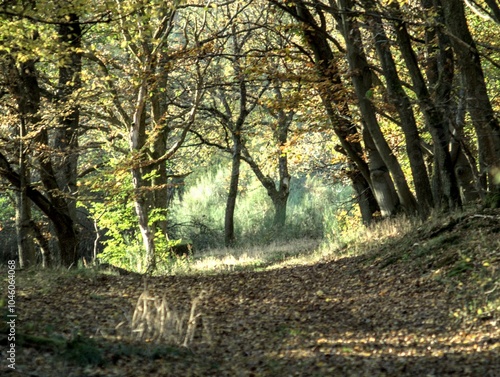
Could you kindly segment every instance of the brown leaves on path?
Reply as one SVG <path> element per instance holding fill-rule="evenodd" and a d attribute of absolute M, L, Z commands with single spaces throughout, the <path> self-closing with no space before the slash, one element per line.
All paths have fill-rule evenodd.
<path fill-rule="evenodd" d="M 306 266 L 287 267 L 258 272 L 249 271 L 210 275 L 155 277 L 148 280 L 150 296 L 164 297 L 178 310 L 188 312 L 192 299 L 204 291 L 209 292 L 198 306 L 202 320 L 189 349 L 150 341 L 132 339 L 129 326 L 134 307 L 144 288 L 142 277 L 83 273 L 50 277 L 46 285 L 35 286 L 28 275 L 23 278 L 25 286 L 19 288 L 20 333 L 72 341 L 79 335 L 94 342 L 87 346 L 97 348 L 101 355 L 94 361 L 88 357 L 82 362 L 67 353 L 68 346 L 62 350 L 56 347 L 38 344 L 28 337 L 24 344 L 19 346 L 17 375 L 50 376 L 381 376 L 500 376 L 499 340 L 500 336 L 496 313 L 471 317 L 459 315 L 473 300 L 462 292 L 476 288 L 464 272 L 463 278 L 447 278 L 460 266 L 461 260 L 443 267 L 442 260 L 448 251 L 432 255 L 431 263 L 388 263 L 387 254 L 375 252 Z M 499 261 L 490 258 L 488 268 L 498 276 Z M 415 246 L 412 252 L 419 253 L 419 246 Z"/>

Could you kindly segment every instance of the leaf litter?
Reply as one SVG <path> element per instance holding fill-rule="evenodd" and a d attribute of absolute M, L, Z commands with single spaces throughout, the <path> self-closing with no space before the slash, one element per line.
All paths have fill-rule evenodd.
<path fill-rule="evenodd" d="M 379 245 L 370 245 L 371 251 L 354 256 L 332 257 L 312 265 L 287 266 L 260 271 L 233 271 L 228 273 L 151 277 L 145 282 L 143 277 L 133 274 L 121 276 L 96 272 L 19 272 L 18 301 L 19 316 L 16 363 L 17 369 L 8 374 L 14 376 L 136 376 L 482 376 L 500 376 L 500 349 L 498 273 L 500 265 L 500 212 L 491 210 L 481 215 L 463 215 L 431 225 L 422 225 L 412 233 Z M 180 329 L 183 319 L 197 318 L 189 344 L 173 344 L 167 336 L 134 336 L 133 315 L 140 297 L 150 301 L 157 318 L 162 313 L 175 314 Z M 191 312 L 193 300 L 198 299 L 195 309 Z"/>

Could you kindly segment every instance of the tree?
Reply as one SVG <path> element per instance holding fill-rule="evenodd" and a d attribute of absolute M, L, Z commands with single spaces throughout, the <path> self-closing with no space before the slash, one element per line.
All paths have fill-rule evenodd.
<path fill-rule="evenodd" d="M 403 171 L 396 157 L 392 152 L 382 132 L 377 119 L 375 109 L 368 93 L 373 90 L 372 75 L 368 62 L 362 49 L 362 43 L 359 30 L 349 15 L 351 11 L 349 3 L 341 2 L 342 12 L 346 14 L 341 21 L 343 25 L 343 32 L 347 47 L 347 58 L 353 72 L 352 79 L 363 120 L 363 124 L 366 131 L 364 135 L 365 147 L 368 149 L 373 168 L 370 169 L 371 174 L 372 188 L 381 208 L 383 216 L 395 214 L 396 204 L 393 200 L 390 207 L 383 205 L 394 197 L 393 193 L 386 188 L 391 189 L 392 183 L 388 174 L 390 171 L 400 203 L 407 212 L 412 214 L 417 212 L 416 202 L 409 188 Z"/>
<path fill-rule="evenodd" d="M 98 0 L 90 10 L 86 1 L 11 1 L 0 3 L 0 177 L 15 199 L 18 248 L 21 266 L 35 265 L 40 249 L 45 266 L 52 260 L 68 267 L 77 264 L 83 245 L 82 217 L 87 215 L 80 205 L 115 213 L 101 217 L 99 232 L 134 238 L 134 250 L 146 255 L 146 269 L 153 272 L 158 255 L 168 251 L 170 243 L 168 214 L 172 182 L 194 170 L 208 148 L 216 147 L 231 154 L 232 173 L 228 183 L 225 238 L 227 246 L 235 242 L 234 210 L 237 204 L 241 164 L 246 162 L 266 190 L 275 210 L 274 225 L 278 230 L 285 224 L 291 178 L 298 167 L 290 162 L 289 155 L 308 154 L 313 148 L 298 149 L 296 141 L 316 129 L 323 141 L 333 135 L 338 144 L 334 149 L 346 157 L 340 165 L 336 159 L 327 163 L 349 178 L 356 191 L 364 223 L 369 224 L 379 211 L 383 218 L 403 211 L 426 218 L 432 206 L 444 211 L 500 193 L 500 127 L 497 116 L 498 51 L 494 37 L 499 25 L 499 7 L 495 1 L 474 2 L 423 0 L 404 7 L 399 1 L 341 0 L 328 2 L 283 1 L 176 2 L 168 3 L 158 0 Z M 123 214 L 121 204 L 127 204 L 127 228 L 109 225 Z M 481 30 L 478 21 L 488 22 L 489 30 Z"/>
<path fill-rule="evenodd" d="M 276 144 L 277 148 L 278 184 L 269 175 L 265 175 L 260 167 L 250 153 L 246 146 L 243 150 L 243 159 L 249 165 L 256 176 L 265 188 L 273 204 L 275 213 L 273 223 L 274 226 L 278 231 L 284 227 L 286 220 L 286 213 L 288 197 L 290 192 L 290 183 L 291 177 L 289 171 L 287 153 L 285 149 L 288 141 L 288 135 L 295 112 L 292 108 L 287 111 L 288 106 L 281 87 L 282 83 L 275 78 L 272 87 L 274 103 L 272 107 L 266 107 L 266 109 L 274 119 L 271 126 L 273 131 L 273 140 Z"/>
<path fill-rule="evenodd" d="M 32 128 L 35 123 L 39 121 L 37 114 L 40 100 L 39 93 L 37 86 L 33 59 L 28 60 L 20 65 L 20 70 L 16 67 L 12 57 L 6 57 L 3 67 L 7 73 L 5 78 L 17 105 L 19 128 L 18 141 L 19 139 L 18 153 L 19 157 L 18 161 L 19 169 L 19 187 L 16 188 L 16 224 L 17 232 L 19 261 L 22 268 L 31 266 L 36 263 L 35 249 L 32 240 L 32 234 L 31 223 L 32 219 L 31 210 L 31 204 L 27 195 L 27 188 L 30 183 L 29 157 L 26 152 L 25 139 L 27 134 L 28 128 Z"/>
<path fill-rule="evenodd" d="M 169 176 L 167 164 L 183 144 L 195 120 L 197 110 L 204 93 L 204 73 L 210 63 L 210 58 L 202 58 L 202 47 L 201 34 L 204 30 L 208 11 L 194 7 L 192 15 L 188 4 L 180 8 L 178 3 L 171 6 L 159 1 L 144 2 L 131 0 L 126 2 L 116 1 L 116 17 L 119 21 L 117 29 L 122 42 L 96 38 L 96 44 L 113 42 L 115 48 L 111 53 L 97 47 L 88 57 L 99 67 L 101 84 L 108 100 L 101 109 L 92 113 L 106 121 L 111 121 L 114 129 L 128 140 L 129 148 L 128 162 L 134 189 L 133 200 L 147 260 L 147 271 L 151 272 L 155 269 L 157 244 L 162 242 L 162 248 L 168 247 L 168 232 L 165 212 L 168 206 Z M 203 18 L 195 19 L 194 14 Z M 183 29 L 181 22 L 186 22 Z"/>
<path fill-rule="evenodd" d="M 479 167 L 484 187 L 497 194 L 500 188 L 494 177 L 500 166 L 500 126 L 491 104 L 485 81 L 479 53 L 475 42 L 468 27 L 463 4 L 460 0 L 436 1 L 434 6 L 443 8 L 444 20 L 457 60 L 465 86 L 467 95 L 466 105 L 476 132 L 478 147 Z"/>
<path fill-rule="evenodd" d="M 278 30 L 283 27 L 283 18 L 287 14 L 275 13 L 272 7 L 256 8 L 254 3 L 247 3 L 253 8 L 247 10 L 244 16 L 240 14 L 238 25 L 232 24 L 231 47 L 229 55 L 221 55 L 214 67 L 218 70 L 211 95 L 206 98 L 208 103 L 202 108 L 211 116 L 215 116 L 231 136 L 231 145 L 208 141 L 199 136 L 206 143 L 232 154 L 232 174 L 230 180 L 225 223 L 226 244 L 231 245 L 235 239 L 234 214 L 238 189 L 237 183 L 241 161 L 246 162 L 266 190 L 274 208 L 274 226 L 278 231 L 285 225 L 287 203 L 289 194 L 291 177 L 288 166 L 287 146 L 289 133 L 296 109 L 300 104 L 299 94 L 302 77 L 284 64 L 286 59 L 291 66 L 299 64 L 290 63 L 293 45 L 289 37 L 283 35 Z M 227 19 L 235 19 L 243 8 L 235 8 L 231 5 L 227 7 Z M 262 144 L 271 145 L 272 151 L 264 157 Z"/>
<path fill-rule="evenodd" d="M 357 135 L 356 126 L 350 121 L 352 117 L 348 107 L 347 94 L 341 79 L 339 69 L 328 41 L 332 39 L 325 30 L 325 24 L 324 15 L 320 9 L 315 10 L 320 14 L 322 25 L 318 25 L 304 3 L 297 1 L 294 7 L 284 8 L 300 22 L 304 24 L 303 32 L 308 46 L 314 53 L 314 59 L 322 84 L 319 88 L 324 105 L 333 127 L 345 152 L 355 164 L 368 184 L 380 208 L 386 216 L 395 212 L 398 202 L 394 200 L 395 196 L 394 186 L 386 163 L 390 166 L 398 184 L 398 194 L 409 212 L 414 212 L 416 208 L 414 199 L 408 188 L 402 172 L 397 161 L 384 140 L 374 116 L 371 106 L 364 98 L 365 90 L 362 97 L 358 94 L 362 90 L 361 81 L 357 80 L 358 99 L 366 112 L 370 114 L 369 123 L 365 123 L 363 138 L 370 157 L 367 164 L 363 159 L 361 145 L 350 141 L 359 139 L 352 136 Z M 365 205 L 361 209 L 366 212 L 376 208 L 370 204 L 370 196 L 364 200 Z M 367 187 L 357 181 L 355 187 L 361 190 Z M 351 63 L 359 62 L 353 54 Z M 358 181 L 360 176 L 356 174 L 352 174 Z M 371 216 L 365 214 L 363 218 L 367 219 Z M 350 51 L 361 57 L 355 50 Z M 353 48 L 357 46 L 350 44 Z"/>
<path fill-rule="evenodd" d="M 231 141 L 230 146 L 220 147 L 231 152 L 231 172 L 225 214 L 224 236 L 226 247 L 234 244 L 236 237 L 235 233 L 234 214 L 236 205 L 240 175 L 240 169 L 244 144 L 244 127 L 249 115 L 257 105 L 258 101 L 264 90 L 260 91 L 255 97 L 250 97 L 248 93 L 248 80 L 246 72 L 248 62 L 245 57 L 244 48 L 254 30 L 247 21 L 242 24 L 233 21 L 238 17 L 242 17 L 242 9 L 238 6 L 234 9 L 231 3 L 224 8 L 225 18 L 231 21 L 229 25 L 228 42 L 230 46 L 226 48 L 227 55 L 222 55 L 217 58 L 216 69 L 224 71 L 229 69 L 229 83 L 224 80 L 228 79 L 217 73 L 217 81 L 222 80 L 222 85 L 216 85 L 210 90 L 212 105 L 204 106 L 204 110 L 217 118 L 230 135 Z M 243 10 L 248 7 L 248 2 L 242 6 Z"/>
<path fill-rule="evenodd" d="M 406 152 L 410 165 L 420 212 L 422 217 L 426 217 L 433 206 L 433 197 L 422 150 L 422 140 L 419 133 L 415 117 L 412 108 L 410 99 L 404 90 L 395 62 L 390 49 L 390 41 L 385 31 L 381 16 L 375 8 L 374 3 L 369 1 L 363 1 L 366 13 L 369 15 L 368 24 L 371 33 L 376 51 L 382 68 L 383 76 L 386 81 L 386 88 L 389 100 L 395 107 L 399 117 L 401 127 L 405 136 L 406 146 Z M 344 8 L 347 14 L 343 14 L 343 18 L 349 18 L 349 11 L 353 12 L 351 3 L 348 9 Z M 369 77 L 375 75 L 372 71 Z M 371 86 L 368 90 L 375 90 Z M 349 33 L 348 29 L 343 32 Z M 359 36 L 359 43 L 362 43 Z"/>
<path fill-rule="evenodd" d="M 15 172 L 6 156 L 2 155 L 2 171 L 5 178 L 20 192 L 18 203 L 21 228 L 35 227 L 31 220 L 26 196 L 33 200 L 34 192 L 44 196 L 46 200 L 39 198 L 35 202 L 51 221 L 57 238 L 60 263 L 66 266 L 75 265 L 77 260 L 78 234 L 75 226 L 76 212 L 76 175 L 78 152 L 76 148 L 78 144 L 79 112 L 75 96 L 80 87 L 81 61 L 81 40 L 82 34 L 79 17 L 76 12 L 77 7 L 61 8 L 54 18 L 44 13 L 44 8 L 39 15 L 35 6 L 19 14 L 7 12 L 12 27 L 16 22 L 27 26 L 27 35 L 8 34 L 7 41 L 2 47 L 4 61 L 9 73 L 5 79 L 7 90 L 16 100 L 20 116 L 20 139 L 21 143 L 19 173 Z M 40 73 L 37 68 L 41 58 L 30 50 L 45 37 L 50 35 L 50 29 L 41 35 L 37 28 L 41 25 L 56 25 L 57 44 L 46 43 L 57 53 L 59 61 L 58 69 L 59 81 L 54 92 L 40 86 Z M 36 146 L 30 150 L 38 166 L 38 170 L 44 193 L 37 190 L 30 190 L 29 176 L 26 169 L 28 139 Z M 49 123 L 41 117 L 41 103 L 43 96 L 62 114 L 55 123 Z M 20 242 L 21 260 L 27 264 L 34 264 L 34 255 L 24 243 Z M 45 264 L 49 259 L 46 241 L 41 240 Z M 26 231 L 21 230 L 20 239 L 26 239 Z M 32 229 L 39 240 L 41 233 L 36 229 Z M 48 132 L 51 128 L 55 130 L 55 137 Z M 46 82 L 49 88 L 52 83 Z M 55 67 L 45 67 L 50 70 Z"/>

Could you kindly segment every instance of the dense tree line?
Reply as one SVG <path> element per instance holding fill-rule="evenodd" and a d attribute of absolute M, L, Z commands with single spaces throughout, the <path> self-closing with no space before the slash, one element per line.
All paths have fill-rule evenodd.
<path fill-rule="evenodd" d="M 378 216 L 389 217 L 402 212 L 425 219 L 433 210 L 450 211 L 471 203 L 498 205 L 500 193 L 500 129 L 498 117 L 499 64 L 498 39 L 500 8 L 496 1 L 424 0 L 407 2 L 370 0 L 306 1 L 253 0 L 218 2 L 167 2 L 155 0 L 32 1 L 0 1 L 0 184 L 15 211 L 19 258 L 22 266 L 35 265 L 39 249 L 43 264 L 75 265 L 81 256 L 86 225 L 94 223 L 97 233 L 106 225 L 99 225 L 99 216 L 125 202 L 132 203 L 148 270 L 154 270 L 159 250 L 169 249 L 173 241 L 167 213 L 173 190 L 181 179 L 208 161 L 213 153 L 227 153 L 231 165 L 225 216 L 225 244 L 235 244 L 234 213 L 237 202 L 241 164 L 247 164 L 268 193 L 275 210 L 274 225 L 278 230 L 286 225 L 286 205 L 293 173 L 289 159 L 291 152 L 306 156 L 302 160 L 312 159 L 306 144 L 296 141 L 318 132 L 335 143 L 336 157 L 330 169 L 351 182 L 365 225 Z"/>

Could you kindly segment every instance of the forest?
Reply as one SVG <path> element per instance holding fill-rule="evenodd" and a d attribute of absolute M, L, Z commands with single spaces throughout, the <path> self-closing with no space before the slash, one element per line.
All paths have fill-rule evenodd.
<path fill-rule="evenodd" d="M 74 1 L 69 2 L 39 1 L 3 1 L 1 7 L 1 105 L 0 153 L 2 249 L 7 256 L 18 255 L 20 266 L 45 265 L 77 266 L 84 258 L 89 264 L 102 251 L 102 260 L 125 265 L 126 254 L 137 254 L 133 270 L 150 272 L 179 245 L 189 245 L 190 250 L 236 245 L 246 238 L 260 241 L 308 235 L 296 229 L 286 235 L 287 221 L 311 228 L 311 237 L 335 236 L 337 222 L 366 224 L 400 214 L 425 219 L 434 211 L 450 212 L 472 203 L 498 207 L 500 180 L 499 71 L 498 38 L 500 10 L 497 2 L 427 1 L 364 1 L 312 2 L 248 1 L 173 3 L 161 1 Z M 302 207 L 311 202 L 311 180 L 329 194 L 316 200 L 319 218 L 327 207 L 334 208 L 316 225 L 306 216 L 287 214 L 290 196 L 302 193 Z M 246 215 L 237 216 L 238 201 L 249 202 Z M 195 190 L 205 190 L 203 200 Z M 267 232 L 257 230 L 259 222 Z"/>
<path fill-rule="evenodd" d="M 498 362 L 498 298 L 500 189 L 500 2 L 489 0 L 0 0 L 0 261 L 8 273 L 4 281 L 13 303 L 14 273 L 18 281 L 17 301 L 26 305 L 18 338 L 18 360 L 38 359 L 48 351 L 59 369 L 76 376 L 207 375 L 222 376 L 336 375 L 343 376 L 493 376 L 500 372 Z M 330 329 L 330 310 L 343 314 Z M 51 376 L 42 360 L 36 375 Z M 141 358 L 156 366 L 146 373 Z M 9 300 L 0 300 L 0 309 L 12 308 Z M 440 364 L 443 354 L 450 362 Z"/>

